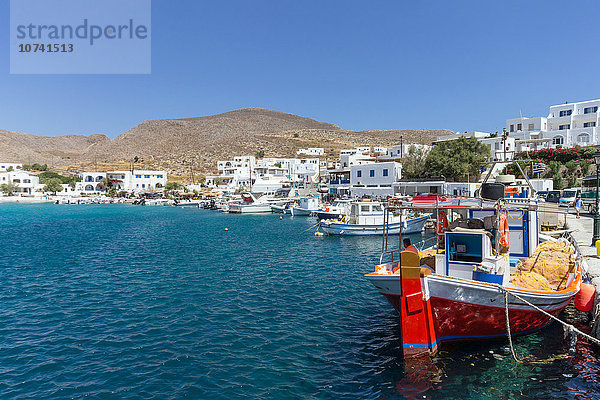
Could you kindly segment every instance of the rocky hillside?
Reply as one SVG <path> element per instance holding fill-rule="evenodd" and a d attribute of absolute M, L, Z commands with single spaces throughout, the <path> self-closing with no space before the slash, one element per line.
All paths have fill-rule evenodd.
<path fill-rule="evenodd" d="M 49 165 L 62 165 L 76 161 L 94 145 L 110 142 L 107 136 L 98 134 L 92 135 L 69 135 L 54 137 L 40 136 L 31 134 L 6 131 L 0 129 L 0 159 L 4 162 L 39 163 L 45 163 Z"/>
<path fill-rule="evenodd" d="M 191 169 L 196 173 L 210 173 L 215 171 L 217 160 L 227 159 L 238 155 L 249 154 L 253 155 L 262 150 L 266 156 L 294 156 L 300 147 L 324 147 L 329 157 L 337 157 L 340 149 L 361 145 L 379 145 L 388 146 L 399 144 L 402 136 L 405 143 L 429 143 L 437 137 L 452 132 L 445 130 L 430 130 L 352 131 L 344 130 L 336 125 L 282 112 L 256 108 L 247 108 L 207 117 L 155 120 L 145 121 L 112 140 L 100 135 L 84 136 L 79 137 L 82 144 L 77 146 L 68 141 L 72 136 L 56 138 L 44 138 L 28 135 L 39 140 L 32 139 L 32 143 L 8 143 L 4 148 L 10 148 L 10 160 L 17 159 L 24 162 L 46 162 L 57 165 L 70 166 L 74 170 L 85 168 L 97 169 L 120 168 L 129 168 L 131 160 L 138 158 L 137 168 L 149 168 L 164 169 L 175 175 L 188 175 Z M 0 159 L 6 159 L 9 155 L 0 151 Z M 51 147 L 43 143 L 45 139 L 53 143 Z M 24 153 L 26 157 L 16 157 Z M 65 143 L 62 148 L 58 143 Z M 33 152 L 34 147 L 39 153 Z"/>
<path fill-rule="evenodd" d="M 92 146 L 82 157 L 82 161 L 96 160 L 106 165 L 118 160 L 130 160 L 136 157 L 143 160 L 144 167 L 165 169 L 171 173 L 187 175 L 190 168 L 200 173 L 214 172 L 217 160 L 227 159 L 242 154 L 254 154 L 262 150 L 266 156 L 294 156 L 297 150 L 304 147 L 324 147 L 332 157 L 337 157 L 339 150 L 357 145 L 379 145 L 390 146 L 399 143 L 402 135 L 404 142 L 429 143 L 440 135 L 449 134 L 448 130 L 417 130 L 363 131 L 359 132 L 344 130 L 336 125 L 282 112 L 256 108 L 247 108 L 213 116 L 183 119 L 145 121 L 111 141 Z"/>

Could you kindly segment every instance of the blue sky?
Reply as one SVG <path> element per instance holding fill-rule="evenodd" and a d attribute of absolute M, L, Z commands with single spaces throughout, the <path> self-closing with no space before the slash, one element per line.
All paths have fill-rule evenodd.
<path fill-rule="evenodd" d="M 5 28 L 0 45 L 0 54 L 4 54 L 0 78 L 0 129 L 48 135 L 104 133 L 113 138 L 146 119 L 179 118 L 210 115 L 244 107 L 264 107 L 306 116 L 354 130 L 417 128 L 496 131 L 503 127 L 506 118 L 547 115 L 548 105 L 600 98 L 600 81 L 597 77 L 600 54 L 598 49 L 600 2 L 531 1 L 326 1 L 256 0 L 252 1 L 152 0 L 152 75 L 9 75 L 9 34 Z M 8 0 L 0 4 L 0 15 L 7 24 L 9 19 Z"/>

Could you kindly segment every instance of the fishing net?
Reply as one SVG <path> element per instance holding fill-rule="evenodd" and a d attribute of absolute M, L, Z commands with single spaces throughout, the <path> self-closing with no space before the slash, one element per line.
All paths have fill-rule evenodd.
<path fill-rule="evenodd" d="M 574 250 L 568 242 L 564 241 L 548 241 L 540 244 L 529 258 L 521 261 L 517 267 L 517 272 L 511 277 L 511 283 L 522 287 L 541 290 L 557 290 L 561 288 L 566 284 L 569 273 L 574 271 L 576 258 Z M 540 280 L 538 276 L 523 275 L 533 273 L 544 278 L 544 280 Z"/>

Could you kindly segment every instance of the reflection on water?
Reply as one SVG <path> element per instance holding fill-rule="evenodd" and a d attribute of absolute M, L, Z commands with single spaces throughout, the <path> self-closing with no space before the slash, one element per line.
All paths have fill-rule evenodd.
<path fill-rule="evenodd" d="M 309 218 L 271 216 L 237 216 L 202 210 L 155 207 L 109 206 L 55 206 L 1 205 L 0 212 L 3 239 L 0 243 L 0 305 L 0 392 L 3 398 L 224 398 L 336 398 L 428 399 L 599 398 L 597 353 L 581 338 L 572 354 L 560 326 L 554 325 L 533 335 L 515 338 L 517 356 L 536 362 L 514 363 L 505 340 L 444 345 L 437 356 L 405 360 L 402 356 L 400 317 L 364 277 L 379 259 L 382 237 L 314 237 L 312 231 L 299 235 L 315 222 Z M 568 312 L 561 316 L 586 327 L 579 314 Z"/>

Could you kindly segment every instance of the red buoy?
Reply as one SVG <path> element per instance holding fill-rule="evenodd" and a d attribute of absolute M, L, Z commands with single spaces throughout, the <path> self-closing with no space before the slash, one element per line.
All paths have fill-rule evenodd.
<path fill-rule="evenodd" d="M 593 285 L 586 283 L 582 283 L 579 292 L 575 295 L 574 302 L 576 308 L 580 311 L 587 312 L 591 310 L 593 306 L 595 295 L 595 288 Z"/>

